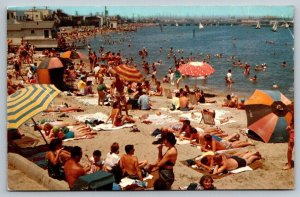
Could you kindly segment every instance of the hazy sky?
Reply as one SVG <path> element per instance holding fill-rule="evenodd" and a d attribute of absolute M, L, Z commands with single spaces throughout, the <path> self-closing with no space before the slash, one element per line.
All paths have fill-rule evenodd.
<path fill-rule="evenodd" d="M 292 18 L 294 15 L 294 6 L 108 6 L 109 15 L 116 15 L 118 14 L 122 16 L 127 17 L 138 16 L 182 16 L 186 17 L 187 16 L 191 17 L 196 16 L 202 17 L 203 16 L 270 16 L 287 17 Z M 49 6 L 48 8 L 53 10 L 60 9 L 69 14 L 74 15 L 77 10 L 79 15 L 88 15 L 91 13 L 95 14 L 97 11 L 100 15 L 104 10 L 104 6 L 97 6 L 93 7 L 61 7 Z M 9 7 L 10 10 L 15 10 L 32 9 L 32 7 Z M 44 7 L 36 7 L 39 8 L 46 8 Z"/>

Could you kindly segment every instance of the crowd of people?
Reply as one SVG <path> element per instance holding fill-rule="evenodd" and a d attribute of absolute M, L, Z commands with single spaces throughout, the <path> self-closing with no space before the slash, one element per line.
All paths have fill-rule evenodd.
<path fill-rule="evenodd" d="M 83 153 L 81 147 L 75 146 L 67 150 L 64 148 L 62 140 L 70 138 L 93 138 L 96 133 L 88 126 L 76 123 L 71 124 L 58 122 L 54 122 L 43 124 L 39 128 L 50 142 L 45 158 L 48 164 L 48 173 L 50 177 L 61 180 L 66 180 L 72 191 L 79 177 L 102 170 L 114 175 L 114 182 L 111 190 L 122 190 L 119 184 L 122 178 L 127 177 L 142 181 L 149 173 L 158 172 L 159 176 L 153 187 L 158 190 L 170 190 L 175 180 L 174 167 L 177 161 L 178 153 L 176 146 L 177 140 L 189 140 L 191 144 L 200 146 L 203 153 L 202 157 L 196 161 L 196 165 L 207 170 L 213 175 L 219 174 L 245 166 L 263 158 L 258 151 L 254 152 L 248 151 L 234 155 L 218 154 L 219 151 L 249 146 L 253 146 L 253 142 L 240 140 L 239 134 L 235 133 L 231 135 L 225 133 L 219 129 L 209 129 L 200 134 L 189 120 L 182 120 L 179 127 L 161 128 L 161 140 L 157 142 L 158 156 L 156 161 L 139 160 L 134 154 L 136 148 L 131 144 L 126 144 L 123 156 L 119 156 L 119 144 L 116 142 L 112 144 L 106 158 L 102 158 L 102 152 L 95 149 L 91 157 L 84 153 L 90 165 L 84 166 L 80 163 Z M 146 78 L 141 82 L 124 81 L 120 75 L 112 72 L 114 68 L 123 64 L 136 66 L 132 58 L 123 59 L 121 51 L 115 52 L 109 51 L 105 52 L 104 48 L 100 47 L 98 55 L 88 44 L 88 52 L 89 66 L 81 60 L 76 64 L 72 63 L 64 72 L 64 80 L 77 84 L 69 92 L 77 96 L 98 96 L 98 105 L 103 108 L 107 105 L 111 107 L 110 113 L 104 125 L 111 121 L 114 127 L 118 127 L 128 123 L 135 123 L 136 121 L 129 113 L 129 109 L 152 110 L 151 98 L 164 96 L 166 92 L 161 83 L 169 83 L 176 86 L 175 96 L 172 98 L 170 110 L 192 111 L 198 103 L 217 103 L 215 99 L 208 99 L 204 91 L 197 88 L 193 90 L 187 85 L 180 89 L 180 83 L 184 76 L 178 71 L 181 65 L 193 60 L 193 53 L 187 58 L 177 58 L 172 47 L 168 50 L 168 57 L 174 59 L 174 70 L 171 66 L 161 81 L 157 79 L 157 67 L 162 61 L 153 62 L 150 67 L 146 59 L 148 53 L 146 47 L 139 51 L 139 55 L 143 60 L 142 67 L 147 75 L 151 75 L 150 81 Z M 34 47 L 26 42 L 19 47 L 17 51 L 18 56 L 13 62 L 13 67 L 16 80 L 22 78 L 23 83 L 13 83 L 13 74 L 7 74 L 7 89 L 8 95 L 13 94 L 17 89 L 22 88 L 27 84 L 37 83 L 37 66 L 33 61 Z M 222 106 L 232 108 L 245 109 L 245 100 L 233 95 L 227 95 Z M 211 176 L 203 176 L 196 185 L 190 185 L 187 189 L 204 190 L 216 189 L 213 185 L 213 180 Z M 289 146 L 287 156 L 289 161 L 283 169 L 289 169 L 293 168 L 292 155 L 294 144 L 294 118 L 288 128 L 290 135 Z M 62 33 L 60 38 L 62 43 L 67 42 L 62 38 L 67 37 L 72 40 L 81 39 L 86 42 L 86 36 L 92 36 L 97 32 L 89 32 L 84 34 L 78 32 Z M 60 106 L 49 108 L 44 112 L 57 112 L 84 111 L 79 107 Z M 247 64 L 243 65 L 240 60 L 232 65 L 243 67 L 245 75 L 250 75 L 251 66 Z M 231 86 L 234 82 L 231 69 L 229 69 L 225 78 L 226 84 Z M 24 62 L 30 65 L 24 81 L 21 67 Z M 44 55 L 48 57 L 55 57 L 58 53 L 54 50 L 45 50 Z M 255 66 L 256 71 L 265 70 L 268 65 Z M 105 84 L 104 78 L 114 79 L 110 85 Z M 250 81 L 257 81 L 257 75 L 250 79 Z M 216 58 L 223 58 L 223 54 L 217 54 Z M 210 59 L 211 55 L 207 54 L 205 62 Z M 183 54 L 179 49 L 176 54 Z M 92 89 L 96 84 L 96 92 Z M 89 79 L 94 78 L 94 84 Z M 282 67 L 288 66 L 283 62 Z M 163 148 L 168 149 L 163 153 Z M 121 114 L 124 108 L 125 114 Z M 72 125 L 72 129 L 67 128 Z"/>

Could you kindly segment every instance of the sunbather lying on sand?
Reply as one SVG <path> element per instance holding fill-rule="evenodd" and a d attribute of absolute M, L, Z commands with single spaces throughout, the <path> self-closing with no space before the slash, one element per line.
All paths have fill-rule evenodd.
<path fill-rule="evenodd" d="M 214 158 L 218 157 L 211 151 L 210 151 L 203 153 L 201 156 L 195 159 L 195 163 L 197 166 L 202 168 L 212 173 L 213 173 L 213 169 L 215 168 L 216 164 Z M 261 156 L 259 152 L 252 152 L 246 151 L 248 152 L 238 152 L 234 154 L 231 155 L 227 154 L 222 154 L 227 158 L 235 158 L 237 157 L 249 160 L 247 164 L 247 165 L 252 163 L 254 160 L 261 159 Z M 253 156 L 255 157 L 252 157 Z"/>
<path fill-rule="evenodd" d="M 202 145 L 201 150 L 204 151 L 212 151 L 214 152 L 220 150 L 225 150 L 234 148 L 238 148 L 245 147 L 250 145 L 254 146 L 254 144 L 250 142 L 246 141 L 242 141 L 236 140 L 238 141 L 231 142 L 225 139 L 220 138 L 216 138 L 209 134 L 205 134 L 204 137 L 204 145 Z"/>
<path fill-rule="evenodd" d="M 119 102 L 114 102 L 112 106 L 112 109 L 110 114 L 108 118 L 105 122 L 106 125 L 107 123 L 111 118 L 113 126 L 114 127 L 122 126 L 125 122 L 125 121 L 131 123 L 135 123 L 135 120 L 130 117 L 126 115 L 121 115 L 121 113 L 119 105 L 120 105 Z"/>
<path fill-rule="evenodd" d="M 232 170 L 247 166 L 257 160 L 259 160 L 262 158 L 259 152 L 249 152 L 241 156 L 232 156 L 228 157 L 224 154 L 216 155 L 214 156 L 213 160 L 216 165 L 214 169 L 213 174 L 219 174 L 225 171 L 226 170 Z"/>
<path fill-rule="evenodd" d="M 67 127 L 65 126 L 57 126 L 56 124 L 55 128 L 51 123 L 45 123 L 40 127 L 44 132 L 46 138 L 51 141 L 52 139 L 57 138 L 63 139 L 74 138 L 76 139 L 84 137 L 89 138 L 93 138 L 95 134 L 98 134 L 96 132 L 92 132 L 92 130 L 84 125 L 73 126 L 72 131 Z"/>

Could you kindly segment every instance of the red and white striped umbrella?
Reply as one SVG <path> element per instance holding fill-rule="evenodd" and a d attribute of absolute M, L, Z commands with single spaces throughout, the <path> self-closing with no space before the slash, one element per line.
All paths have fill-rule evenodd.
<path fill-rule="evenodd" d="M 114 74 L 118 74 L 120 77 L 122 79 L 129 82 L 139 82 L 143 81 L 144 77 L 138 69 L 132 66 L 127 65 L 123 64 L 124 65 L 120 65 L 115 67 L 110 71 Z"/>
<path fill-rule="evenodd" d="M 184 75 L 196 77 L 203 76 L 208 76 L 215 72 L 215 70 L 212 66 L 207 63 L 203 62 L 189 62 L 189 63 L 181 65 L 179 68 L 180 73 Z"/>

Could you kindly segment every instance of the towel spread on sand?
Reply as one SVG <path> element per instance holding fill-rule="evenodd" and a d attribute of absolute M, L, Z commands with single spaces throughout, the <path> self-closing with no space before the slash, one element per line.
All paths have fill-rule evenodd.
<path fill-rule="evenodd" d="M 247 171 L 253 171 L 253 169 L 249 166 L 244 166 L 246 167 L 242 167 L 234 170 L 229 171 L 229 173 L 235 174 Z"/>
<path fill-rule="evenodd" d="M 215 110 L 216 115 L 215 116 L 215 124 L 218 125 L 223 125 L 231 123 L 236 122 L 235 120 L 231 119 L 228 120 L 228 121 L 221 124 L 220 120 L 224 118 L 221 117 L 223 116 L 228 113 L 229 113 L 229 111 L 219 110 Z M 193 112 L 195 116 L 196 117 L 192 118 L 192 114 L 190 111 L 189 113 L 185 113 L 180 115 L 180 117 L 185 118 L 193 122 L 197 122 L 198 123 L 200 122 L 202 118 L 202 114 L 199 112 Z"/>
<path fill-rule="evenodd" d="M 77 120 L 81 122 L 85 122 L 86 120 L 95 119 L 103 121 L 106 121 L 108 117 L 106 114 L 99 112 L 98 113 L 92 114 L 75 115 L 73 117 Z"/>
<path fill-rule="evenodd" d="M 75 96 L 74 98 L 78 101 L 86 105 L 93 105 L 97 106 L 98 104 L 98 96 L 94 96 L 96 95 L 92 96 Z M 104 102 L 104 106 L 105 105 L 109 104 L 109 102 Z"/>
<path fill-rule="evenodd" d="M 111 124 L 101 124 L 91 128 L 96 131 L 107 130 L 116 130 L 124 128 L 129 128 L 135 125 L 133 124 L 131 124 L 127 123 L 121 126 L 116 127 L 112 127 L 114 126 L 110 123 Z"/>
<path fill-rule="evenodd" d="M 172 123 L 178 122 L 179 121 L 174 118 L 170 116 L 164 114 L 158 115 L 154 114 L 150 114 L 148 118 L 145 119 L 145 121 L 150 121 L 154 124 L 159 125 L 163 124 Z M 139 117 L 133 117 L 136 119 Z"/>

